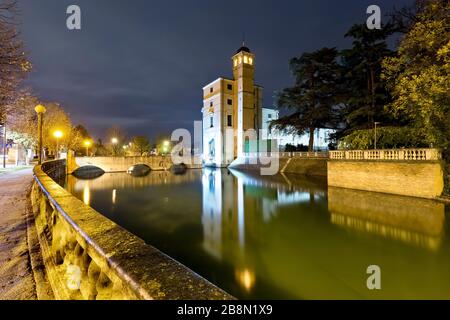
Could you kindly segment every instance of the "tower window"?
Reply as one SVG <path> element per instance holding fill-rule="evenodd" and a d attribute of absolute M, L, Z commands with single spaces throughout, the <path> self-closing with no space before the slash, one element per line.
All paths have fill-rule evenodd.
<path fill-rule="evenodd" d="M 272 114 L 269 114 L 268 117 L 270 119 L 272 119 Z"/>
<path fill-rule="evenodd" d="M 210 89 L 210 93 L 213 93 L 214 90 L 212 86 Z"/>
<path fill-rule="evenodd" d="M 228 99 L 227 102 L 228 105 L 232 105 L 233 104 L 232 99 Z"/>
<path fill-rule="evenodd" d="M 253 65 L 253 58 L 251 57 L 249 57 L 249 64 L 252 65 Z"/>
<path fill-rule="evenodd" d="M 211 115 L 210 120 L 210 128 L 213 128 L 214 126 L 214 119 Z"/>
<path fill-rule="evenodd" d="M 233 86 L 230 84 L 227 85 L 228 90 L 233 90 Z"/>
<path fill-rule="evenodd" d="M 228 127 L 232 127 L 233 123 L 232 119 L 232 115 L 228 115 L 227 118 L 227 125 Z"/>
<path fill-rule="evenodd" d="M 248 56 L 245 55 L 244 58 L 244 63 L 248 64 Z"/>
<path fill-rule="evenodd" d="M 213 102 L 210 102 L 210 107 L 213 107 Z"/>
<path fill-rule="evenodd" d="M 234 66 L 236 67 L 238 64 L 238 59 L 234 59 Z"/>
<path fill-rule="evenodd" d="M 239 62 L 237 63 L 241 64 L 242 62 L 242 58 L 240 55 L 238 59 Z"/>

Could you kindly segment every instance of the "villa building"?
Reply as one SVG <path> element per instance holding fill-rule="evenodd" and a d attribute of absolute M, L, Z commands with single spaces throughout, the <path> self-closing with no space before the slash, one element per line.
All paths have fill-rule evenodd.
<path fill-rule="evenodd" d="M 255 56 L 248 47 L 242 46 L 232 58 L 233 79 L 220 77 L 203 88 L 203 161 L 206 166 L 227 167 L 236 159 L 246 154 L 258 151 L 258 139 L 272 141 L 266 144 L 269 149 L 275 143 L 282 148 L 288 144 L 295 145 L 303 144 L 308 145 L 308 135 L 302 136 L 296 136 L 273 131 L 269 127 L 271 121 L 278 119 L 278 111 L 262 107 L 263 88 L 255 84 L 254 78 L 255 70 Z M 327 149 L 329 130 L 317 130 L 315 149 Z"/>
<path fill-rule="evenodd" d="M 262 125 L 262 96 L 263 88 L 254 84 L 255 56 L 248 47 L 242 46 L 232 58 L 233 79 L 220 78 L 210 83 L 203 88 L 203 162 L 208 166 L 227 167 L 237 158 L 245 153 L 256 151 L 256 140 L 247 133 L 257 134 Z"/>

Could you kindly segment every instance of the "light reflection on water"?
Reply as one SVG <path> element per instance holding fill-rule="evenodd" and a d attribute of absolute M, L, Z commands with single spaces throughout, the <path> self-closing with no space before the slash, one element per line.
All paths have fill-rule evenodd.
<path fill-rule="evenodd" d="M 205 169 L 188 171 L 185 175 L 174 175 L 168 172 L 153 172 L 146 177 L 137 178 L 121 173 L 107 174 L 95 180 L 85 181 L 68 176 L 65 187 L 80 199 L 122 226 L 173 257 L 238 298 L 298 299 L 407 298 L 450 298 L 450 247 L 446 233 L 448 221 L 443 204 L 427 200 L 336 188 L 327 188 L 325 181 L 298 176 L 284 175 L 273 177 L 261 177 L 235 171 Z M 382 291 L 369 291 L 366 286 L 368 265 L 380 265 L 382 272 Z"/>

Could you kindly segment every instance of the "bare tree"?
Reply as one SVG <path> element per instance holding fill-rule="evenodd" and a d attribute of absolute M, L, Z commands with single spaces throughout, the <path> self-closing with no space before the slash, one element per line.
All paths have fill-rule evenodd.
<path fill-rule="evenodd" d="M 20 34 L 18 30 L 18 13 L 16 0 L 0 0 L 0 123 L 5 123 L 8 107 L 13 99 L 17 87 L 26 74 L 31 68 L 31 64 L 27 59 L 24 50 L 23 43 L 20 38 Z"/>
<path fill-rule="evenodd" d="M 390 22 L 393 26 L 397 32 L 403 33 L 407 33 L 411 28 L 418 20 L 418 13 L 423 12 L 424 8 L 426 7 L 428 3 L 435 1 L 441 1 L 443 0 L 415 0 L 414 4 L 400 8 L 400 9 L 394 6 L 393 11 L 388 14 L 390 18 Z M 445 0 L 444 1 L 449 1 Z"/>
<path fill-rule="evenodd" d="M 115 125 L 107 130 L 107 135 L 106 133 L 108 144 L 109 146 L 113 155 L 116 156 L 122 155 L 123 151 L 123 145 L 126 144 L 126 140 L 127 136 L 124 130 L 119 126 Z"/>

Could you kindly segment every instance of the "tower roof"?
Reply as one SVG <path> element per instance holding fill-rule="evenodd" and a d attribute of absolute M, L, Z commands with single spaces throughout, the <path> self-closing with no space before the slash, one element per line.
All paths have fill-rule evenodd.
<path fill-rule="evenodd" d="M 238 49 L 236 53 L 244 52 L 251 53 L 250 49 L 244 45 Z"/>

